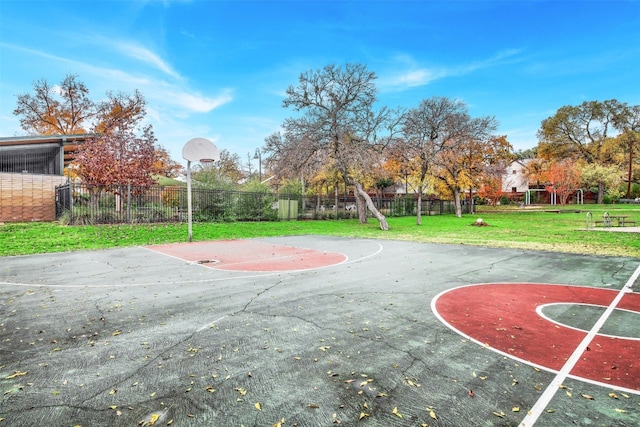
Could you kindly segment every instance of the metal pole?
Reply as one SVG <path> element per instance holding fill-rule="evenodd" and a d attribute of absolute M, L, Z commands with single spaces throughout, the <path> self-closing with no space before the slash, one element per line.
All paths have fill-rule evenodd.
<path fill-rule="evenodd" d="M 187 160 L 187 193 L 188 215 L 188 240 L 191 244 L 192 240 L 192 205 L 191 182 L 191 161 Z"/>

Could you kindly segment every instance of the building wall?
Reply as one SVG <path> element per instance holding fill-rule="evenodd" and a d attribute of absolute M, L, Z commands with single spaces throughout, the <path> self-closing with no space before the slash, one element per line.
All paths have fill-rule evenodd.
<path fill-rule="evenodd" d="M 515 161 L 506 168 L 503 178 L 503 192 L 508 193 L 514 192 L 513 189 L 518 193 L 525 192 L 529 190 L 528 180 L 526 176 L 526 167 L 521 161 Z"/>
<path fill-rule="evenodd" d="M 50 175 L 42 175 L 11 173 L 0 173 L 0 222 L 55 221 L 55 187 L 65 182 L 66 178 L 62 176 Z"/>

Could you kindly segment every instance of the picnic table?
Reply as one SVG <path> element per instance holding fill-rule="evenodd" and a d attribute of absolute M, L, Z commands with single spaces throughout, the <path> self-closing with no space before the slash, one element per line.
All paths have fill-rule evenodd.
<path fill-rule="evenodd" d="M 629 215 L 610 215 L 607 211 L 603 215 L 603 221 L 595 221 L 596 225 L 602 224 L 603 227 L 610 227 L 614 226 L 613 221 L 617 222 L 615 226 L 622 227 L 627 226 L 636 225 L 636 222 L 628 220 Z"/>
<path fill-rule="evenodd" d="M 627 226 L 635 226 L 637 222 L 628 220 L 629 216 L 627 215 L 613 215 L 615 216 L 611 216 L 611 219 L 616 221 L 618 226 L 622 227 Z"/>

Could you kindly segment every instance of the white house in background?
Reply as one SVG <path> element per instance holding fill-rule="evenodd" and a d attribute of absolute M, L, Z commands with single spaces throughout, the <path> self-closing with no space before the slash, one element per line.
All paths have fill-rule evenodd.
<path fill-rule="evenodd" d="M 504 193 L 523 193 L 529 191 L 529 184 L 526 172 L 527 164 L 532 160 L 528 159 L 516 160 L 506 167 L 502 182 L 502 189 Z"/>

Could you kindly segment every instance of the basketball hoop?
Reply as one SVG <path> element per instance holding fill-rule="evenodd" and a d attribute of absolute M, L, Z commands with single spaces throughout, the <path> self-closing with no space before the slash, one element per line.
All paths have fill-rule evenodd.
<path fill-rule="evenodd" d="M 220 154 L 218 148 L 210 140 L 203 138 L 195 138 L 188 141 L 183 148 L 182 153 L 183 158 L 187 161 L 187 193 L 188 227 L 188 238 L 189 242 L 192 242 L 192 206 L 191 183 L 191 162 L 199 162 L 203 164 L 209 164 L 220 159 Z"/>
<path fill-rule="evenodd" d="M 183 148 L 182 153 L 184 159 L 193 162 L 199 162 L 204 163 L 218 160 L 220 157 L 219 151 L 215 144 L 204 138 L 194 138 L 187 142 Z"/>

